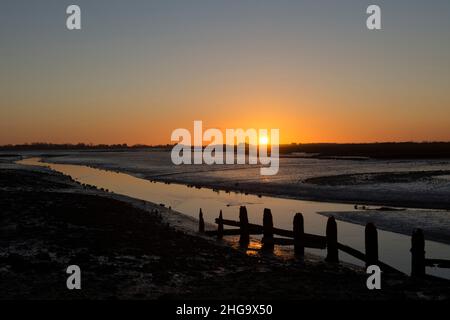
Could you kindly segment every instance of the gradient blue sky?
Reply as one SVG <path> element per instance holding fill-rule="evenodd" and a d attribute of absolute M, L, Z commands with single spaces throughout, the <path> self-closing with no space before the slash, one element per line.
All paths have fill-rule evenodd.
<path fill-rule="evenodd" d="M 253 0 L 115 1 L 41 1 L 3 0 L 0 5 L 0 33 L 1 45 L 0 74 L 0 144 L 42 141 L 59 143 L 73 142 L 148 144 L 169 143 L 172 130 L 179 127 L 192 128 L 192 120 L 203 120 L 207 127 L 230 128 L 280 128 L 282 142 L 345 142 L 450 140 L 450 1 L 348 1 Z M 66 6 L 77 3 L 82 9 L 82 31 L 69 31 L 65 28 Z M 366 9 L 369 4 L 378 4 L 382 9 L 382 31 L 370 31 L 365 28 Z"/>

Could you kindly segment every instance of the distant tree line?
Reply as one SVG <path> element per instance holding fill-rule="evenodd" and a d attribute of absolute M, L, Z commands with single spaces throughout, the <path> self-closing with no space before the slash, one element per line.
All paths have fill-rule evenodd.
<path fill-rule="evenodd" d="M 280 145 L 280 154 L 284 155 L 307 154 L 313 154 L 315 158 L 340 157 L 365 157 L 383 159 L 396 159 L 401 158 L 405 159 L 436 158 L 450 158 L 450 142 L 387 142 L 383 143 L 347 143 L 343 144 L 335 143 L 308 143 L 306 144 L 296 143 Z M 30 144 L 6 145 L 0 146 L 0 151 L 53 150 L 104 150 L 127 151 L 148 149 L 155 150 L 171 150 L 173 144 L 157 145 L 150 145 L 138 144 L 130 146 L 126 144 L 87 144 L 83 143 L 71 144 L 35 143 Z M 248 153 L 248 144 L 245 149 Z M 224 144 L 224 151 L 226 147 Z"/>
<path fill-rule="evenodd" d="M 327 143 L 293 144 L 280 146 L 280 153 L 285 154 L 299 153 L 316 154 L 316 157 L 362 157 L 391 159 L 402 158 L 406 159 L 409 158 L 450 158 L 450 142 L 388 142 L 384 143 L 351 143 L 347 144 Z"/>
<path fill-rule="evenodd" d="M 153 148 L 170 148 L 172 145 L 159 145 L 151 146 L 140 144 L 130 146 L 125 143 L 121 144 L 88 144 L 84 143 L 72 144 L 63 144 L 43 143 L 37 142 L 39 143 L 20 144 L 12 145 L 12 144 L 0 146 L 0 150 L 65 150 L 121 150 Z"/>

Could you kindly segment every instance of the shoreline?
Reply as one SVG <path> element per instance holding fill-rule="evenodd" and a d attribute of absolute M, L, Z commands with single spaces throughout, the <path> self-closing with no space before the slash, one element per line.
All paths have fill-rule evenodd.
<path fill-rule="evenodd" d="M 243 292 L 264 298 L 309 299 L 315 297 L 330 298 L 340 290 L 345 290 L 347 299 L 372 299 L 363 285 L 365 274 L 361 268 L 347 264 L 334 265 L 326 263 L 310 255 L 300 264 L 292 259 L 282 260 L 261 254 L 250 256 L 239 250 L 233 249 L 225 242 L 220 242 L 186 230 L 182 231 L 168 225 L 164 215 L 173 216 L 175 221 L 181 217 L 156 204 L 82 187 L 67 176 L 45 168 L 30 167 L 25 169 L 19 165 L 12 165 L 6 169 L 0 166 L 0 195 L 2 202 L 3 231 L 0 237 L 0 259 L 4 266 L 0 271 L 0 278 L 3 284 L 0 298 L 45 299 L 108 299 L 112 297 L 129 299 L 182 298 L 207 299 L 239 298 Z M 69 291 L 64 288 L 65 276 L 64 268 L 65 264 L 79 264 L 83 271 L 85 280 L 84 291 Z M 420 298 L 406 287 L 400 290 L 393 288 L 387 290 L 386 297 L 404 299 L 408 297 Z M 329 287 L 326 281 L 330 276 L 345 280 L 347 288 Z M 248 287 L 243 283 L 258 283 L 258 286 Z M 264 293 L 259 292 L 262 287 L 272 288 Z M 289 281 L 284 281 L 286 272 L 290 273 Z M 376 294 L 376 299 L 384 299 L 384 295 Z M 408 278 L 401 276 L 402 281 L 410 282 Z M 299 283 L 293 283 L 292 278 L 298 278 Z M 306 284 L 301 279 L 309 279 Z M 299 284 L 304 290 L 299 291 Z"/>
<path fill-rule="evenodd" d="M 289 192 L 288 190 L 284 189 L 282 185 L 278 186 L 271 186 L 271 192 L 257 184 L 243 184 L 238 187 L 230 183 L 225 182 L 226 185 L 210 182 L 201 182 L 183 181 L 179 179 L 169 177 L 178 175 L 178 173 L 149 176 L 144 173 L 134 171 L 124 167 L 114 167 L 104 163 L 96 163 L 87 161 L 80 159 L 77 161 L 64 161 L 64 159 L 54 159 L 59 157 L 57 156 L 53 157 L 43 156 L 42 160 L 49 163 L 62 164 L 82 165 L 98 169 L 124 173 L 142 179 L 164 183 L 172 183 L 197 188 L 205 188 L 227 192 L 231 192 L 254 195 L 259 197 L 264 196 L 277 198 L 309 201 L 360 205 L 385 206 L 416 209 L 450 210 L 450 203 L 425 202 L 413 200 L 406 201 L 402 200 L 392 200 L 384 199 L 376 200 L 363 197 L 356 198 L 346 195 L 331 196 L 329 195 L 337 190 L 328 190 L 328 197 L 318 190 L 309 191 L 309 194 L 299 194 L 294 191 Z M 273 191 L 282 188 L 283 192 L 275 192 Z"/>
<path fill-rule="evenodd" d="M 383 292 L 370 292 L 365 286 L 366 275 L 363 269 L 346 263 L 330 264 L 312 255 L 307 255 L 303 262 L 293 259 L 282 260 L 260 252 L 253 256 L 229 246 L 226 242 L 204 237 L 188 230 L 180 231 L 166 223 L 164 215 L 180 218 L 156 204 L 80 186 L 67 176 L 45 168 L 10 165 L 6 169 L 0 164 L 0 193 L 4 223 L 0 239 L 0 259 L 5 267 L 0 269 L 0 279 L 3 284 L 0 299 L 16 298 L 29 299 L 188 299 L 245 299 L 250 296 L 263 299 L 316 300 L 335 300 L 438 299 L 450 296 L 450 288 L 447 281 L 427 281 L 423 283 L 412 282 L 409 277 L 400 275 L 385 275 Z M 83 271 L 85 282 L 83 291 L 68 291 L 64 286 L 66 274 L 64 269 L 66 264 L 79 264 Z"/>
<path fill-rule="evenodd" d="M 408 209 L 403 207 L 400 212 L 392 210 L 380 210 L 389 205 L 377 203 L 374 206 L 382 206 L 379 208 L 369 208 L 362 213 L 367 213 L 373 210 L 378 216 L 371 215 L 370 217 L 352 212 L 346 212 L 333 211 L 333 215 L 339 220 L 363 226 L 369 222 L 374 222 L 380 230 L 401 234 L 406 236 L 410 236 L 413 230 L 419 226 L 423 226 L 427 240 L 449 245 L 450 241 L 448 234 L 450 231 L 450 225 L 441 222 L 450 211 L 433 210 L 428 212 L 421 208 Z M 145 179 L 145 175 L 141 173 L 134 173 L 128 170 L 113 170 L 119 172 L 150 181 L 156 181 L 160 183 L 173 183 L 167 181 L 151 180 Z M 209 186 L 193 186 L 177 182 L 175 184 L 193 188 L 206 188 L 213 191 L 224 190 L 217 187 L 213 188 Z M 103 166 L 85 165 L 99 170 L 106 170 L 111 171 L 111 169 L 104 168 Z M 244 194 L 253 194 L 259 196 L 263 196 L 274 197 L 270 194 L 255 194 L 250 192 Z M 289 196 L 280 196 L 276 198 L 297 199 Z M 401 215 L 404 223 L 396 223 Z M 326 202 L 328 201 L 308 200 L 306 201 L 319 202 Z M 360 204 L 365 206 L 369 203 L 365 202 Z M 227 192 L 240 192 L 229 190 L 225 190 Z M 216 225 L 210 225 L 213 230 Z M 317 211 L 317 214 L 325 215 L 322 213 Z M 406 212 L 410 216 L 403 216 Z M 417 219 L 423 216 L 424 220 Z M 391 223 L 385 221 L 391 219 Z M 407 221 L 412 219 L 413 223 Z M 49 159 L 42 159 L 43 162 Z M 410 228 L 405 228 L 406 224 Z M 339 203 L 347 203 L 345 202 L 336 202 Z M 355 205 L 355 202 L 350 203 Z M 58 161 L 60 164 L 62 161 Z"/>

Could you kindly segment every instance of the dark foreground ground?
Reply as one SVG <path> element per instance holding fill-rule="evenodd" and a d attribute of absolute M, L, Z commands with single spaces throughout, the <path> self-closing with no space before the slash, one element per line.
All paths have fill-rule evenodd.
<path fill-rule="evenodd" d="M 48 171 L 27 170 L 11 166 L 0 170 L 0 299 L 230 299 L 234 298 L 251 299 L 331 299 L 335 300 L 358 299 L 362 300 L 381 299 L 444 299 L 450 297 L 450 287 L 447 282 L 412 283 L 407 277 L 383 275 L 382 290 L 370 291 L 366 289 L 366 274 L 361 270 L 347 266 L 330 265 L 317 259 L 308 258 L 303 265 L 292 260 L 281 261 L 269 256 L 248 256 L 221 243 L 177 231 L 163 222 L 161 215 L 155 211 L 157 206 L 148 203 L 149 210 L 139 209 L 126 202 L 113 199 L 111 194 L 81 187 L 65 176 Z M 80 265 L 82 273 L 82 290 L 68 290 L 66 286 L 66 267 L 72 264 Z"/>

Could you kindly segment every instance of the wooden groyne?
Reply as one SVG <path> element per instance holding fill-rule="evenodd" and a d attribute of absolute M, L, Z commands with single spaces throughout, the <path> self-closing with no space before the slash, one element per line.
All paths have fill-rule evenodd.
<path fill-rule="evenodd" d="M 327 221 L 325 236 L 305 233 L 304 226 L 304 219 L 302 213 L 295 213 L 293 220 L 293 226 L 292 231 L 273 227 L 273 217 L 270 209 L 263 209 L 263 225 L 249 223 L 246 206 L 241 206 L 239 210 L 239 221 L 223 219 L 222 211 L 220 211 L 219 217 L 215 219 L 217 230 L 205 231 L 205 225 L 202 211 L 200 208 L 199 219 L 199 232 L 221 239 L 225 236 L 239 236 L 239 242 L 242 247 L 249 244 L 251 235 L 262 235 L 262 250 L 272 251 L 275 245 L 287 245 L 294 246 L 294 253 L 296 257 L 303 258 L 306 248 L 327 250 L 325 260 L 330 263 L 339 263 L 339 252 L 341 251 L 359 260 L 365 262 L 366 266 L 373 265 L 378 265 L 382 271 L 392 273 L 403 273 L 393 267 L 379 260 L 378 233 L 376 226 L 372 223 L 368 223 L 365 228 L 365 253 L 338 242 L 338 232 L 336 220 L 331 216 Z M 426 267 L 450 268 L 450 260 L 442 259 L 427 259 L 425 255 L 425 238 L 422 229 L 416 229 L 413 233 L 411 239 L 411 277 L 418 278 L 426 278 Z M 235 227 L 225 230 L 225 226 Z"/>

